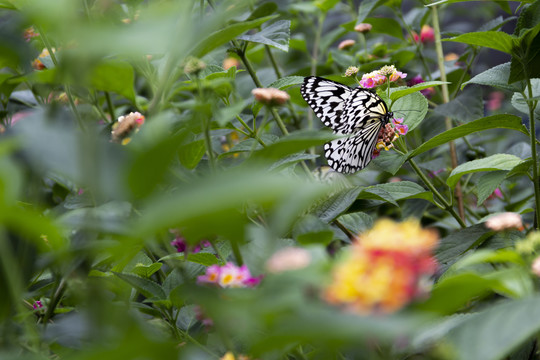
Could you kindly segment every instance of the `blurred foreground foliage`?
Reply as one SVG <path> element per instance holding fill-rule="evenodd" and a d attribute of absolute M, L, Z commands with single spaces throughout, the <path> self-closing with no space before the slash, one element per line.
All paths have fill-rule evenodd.
<path fill-rule="evenodd" d="M 329 0 L 301 1 L 137 0 L 0 0 L 0 295 L 0 359 L 176 359 L 239 358 L 242 353 L 252 359 L 536 359 L 540 314 L 537 254 L 540 198 L 535 125 L 539 95 L 540 1 L 486 1 L 478 3 L 444 0 L 433 5 L 421 1 Z M 435 254 L 439 267 L 422 297 L 396 313 L 357 313 L 326 303 L 321 295 L 333 280 L 332 272 L 356 235 L 364 233 L 381 217 L 399 220 L 416 217 L 423 226 L 436 229 L 441 239 Z M 368 73 L 390 63 L 420 82 L 386 89 L 385 98 L 394 113 L 404 117 L 409 130 L 396 151 L 383 152 L 367 169 L 347 177 L 322 169 L 321 146 L 336 136 L 323 129 L 299 94 L 304 76 L 319 75 L 352 85 L 352 80 L 341 76 L 350 65 Z M 247 266 L 258 286 L 233 288 L 201 285 L 196 278 L 229 262 Z M 267 261 L 279 250 L 293 246 L 304 249 L 310 262 L 289 271 L 271 271 Z M 290 98 L 283 106 L 267 106 L 255 101 L 250 91 L 266 86 L 286 91 Z M 498 212 L 520 213 L 525 225 L 512 230 L 485 227 L 484 221 Z M 457 164 L 452 165 L 448 144 L 455 141 Z M 370 32 L 354 32 L 356 24 L 371 24 Z M 337 46 L 343 39 L 355 40 L 349 49 Z M 446 58 L 438 47 L 442 31 Z"/>

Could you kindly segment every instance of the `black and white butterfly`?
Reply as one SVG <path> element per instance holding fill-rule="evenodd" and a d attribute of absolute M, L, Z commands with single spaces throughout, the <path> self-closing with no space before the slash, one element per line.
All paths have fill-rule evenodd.
<path fill-rule="evenodd" d="M 387 105 L 376 93 L 360 87 L 353 89 L 343 84 L 315 76 L 305 77 L 301 90 L 304 99 L 314 111 L 324 125 L 332 129 L 335 134 L 350 136 L 334 140 L 324 145 L 325 155 L 330 166 L 338 172 L 347 174 L 356 172 L 367 166 L 371 160 L 380 129 L 388 123 L 394 114 L 388 111 Z"/>

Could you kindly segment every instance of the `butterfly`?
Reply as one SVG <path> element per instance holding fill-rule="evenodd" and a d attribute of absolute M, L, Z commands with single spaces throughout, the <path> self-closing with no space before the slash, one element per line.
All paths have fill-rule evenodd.
<path fill-rule="evenodd" d="M 356 172 L 367 166 L 372 159 L 372 155 L 377 141 L 380 129 L 386 125 L 394 115 L 388 111 L 387 105 L 376 93 L 360 87 L 353 89 L 343 84 L 315 76 L 305 77 L 301 90 L 302 96 L 325 126 L 331 128 L 335 134 L 349 136 L 334 140 L 324 145 L 325 156 L 329 165 L 336 171 L 347 174 Z"/>

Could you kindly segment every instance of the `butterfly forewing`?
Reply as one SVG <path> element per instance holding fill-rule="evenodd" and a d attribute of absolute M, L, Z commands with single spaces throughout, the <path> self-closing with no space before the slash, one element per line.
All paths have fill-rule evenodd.
<path fill-rule="evenodd" d="M 334 133 L 349 136 L 331 141 L 324 146 L 326 157 L 330 166 L 335 170 L 342 173 L 353 173 L 362 169 L 369 164 L 372 158 L 373 151 L 377 141 L 380 129 L 387 123 L 392 116 L 385 103 L 377 94 L 362 88 L 351 89 L 345 85 L 321 78 L 315 77 L 306 77 L 301 89 L 301 94 L 325 125 L 333 129 Z"/>
<path fill-rule="evenodd" d="M 303 85 L 301 87 L 301 93 L 304 99 L 314 111 L 318 118 L 322 121 L 325 126 L 329 127 L 335 131 L 338 131 L 348 125 L 342 121 L 341 117 L 347 100 L 351 97 L 352 89 L 345 85 L 329 80 L 313 76 L 305 78 Z"/>

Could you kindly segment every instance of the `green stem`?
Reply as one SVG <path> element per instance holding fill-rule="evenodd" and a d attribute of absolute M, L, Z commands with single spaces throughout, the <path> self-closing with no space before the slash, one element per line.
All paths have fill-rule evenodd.
<path fill-rule="evenodd" d="M 71 91 L 70 86 L 65 82 L 64 86 L 70 107 L 76 118 L 80 128 L 84 131 L 86 130 L 81 116 L 76 107 Z M 58 69 L 59 63 L 53 50 L 52 46 L 47 37 L 41 28 L 36 26 L 42 40 L 49 53 L 51 60 L 56 68 Z"/>
<path fill-rule="evenodd" d="M 238 243 L 235 241 L 230 241 L 231 247 L 237 263 L 240 266 L 244 264 L 243 260 Z"/>
<path fill-rule="evenodd" d="M 49 304 L 43 320 L 43 325 L 45 329 L 46 325 L 47 327 L 48 321 L 52 316 L 54 313 L 54 311 L 59 303 L 66 289 L 66 282 L 62 277 L 58 282 L 57 286 Z"/>
<path fill-rule="evenodd" d="M 441 40 L 441 36 L 438 12 L 437 6 L 432 6 L 432 15 L 435 38 L 435 45 L 437 56 L 438 65 L 440 73 L 440 79 L 443 83 L 447 81 L 444 63 L 444 57 Z M 465 217 L 465 214 L 463 196 L 460 183 L 458 181 L 455 191 L 456 199 L 457 197 L 459 215 L 463 221 Z M 456 168 L 458 164 L 456 148 L 454 141 L 450 141 L 449 144 L 452 169 Z M 449 103 L 449 95 L 448 84 L 444 83 L 442 85 L 442 91 L 443 103 Z M 445 119 L 446 130 L 451 130 L 453 126 L 451 118 L 447 117 Z"/>
<path fill-rule="evenodd" d="M 425 175 L 418 166 L 413 159 L 408 159 L 409 163 L 413 169 L 434 195 L 440 203 L 442 203 L 445 210 L 449 212 L 456 220 L 462 228 L 466 228 L 467 226 L 464 221 L 447 200 L 442 196 Z"/>
<path fill-rule="evenodd" d="M 536 230 L 540 228 L 540 187 L 538 169 L 538 158 L 536 142 L 535 128 L 535 124 L 534 111 L 536 107 L 538 101 L 528 101 L 529 114 L 530 126 L 530 137 L 531 149 L 533 164 L 533 172 L 532 179 L 534 188 L 535 200 L 536 218 L 535 225 Z M 533 98 L 532 85 L 529 77 L 527 78 L 528 86 L 528 97 Z M 522 93 L 524 99 L 526 94 Z"/>
<path fill-rule="evenodd" d="M 110 123 L 114 123 L 116 119 L 114 108 L 111 98 L 110 93 L 107 91 L 105 91 L 105 96 L 109 113 L 111 117 L 110 122 Z"/>

